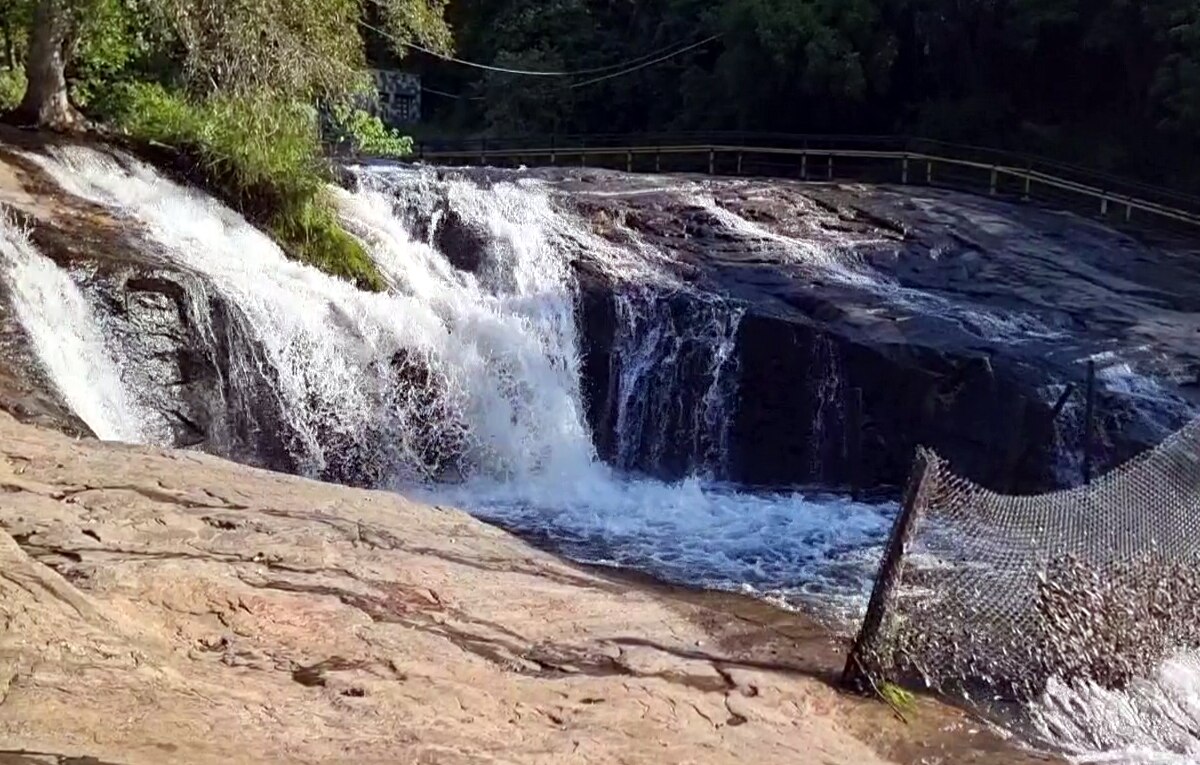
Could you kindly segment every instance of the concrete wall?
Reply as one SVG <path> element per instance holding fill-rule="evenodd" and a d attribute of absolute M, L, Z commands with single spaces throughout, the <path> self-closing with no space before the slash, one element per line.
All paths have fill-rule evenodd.
<path fill-rule="evenodd" d="M 396 126 L 414 123 L 420 121 L 421 111 L 421 81 L 418 75 L 395 70 L 374 70 L 373 74 L 379 95 L 378 114 L 387 125 Z"/>

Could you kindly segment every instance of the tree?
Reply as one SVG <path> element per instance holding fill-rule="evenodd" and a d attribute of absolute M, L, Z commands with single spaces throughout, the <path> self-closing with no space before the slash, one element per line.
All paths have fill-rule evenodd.
<path fill-rule="evenodd" d="M 364 34 L 373 34 L 359 24 L 367 13 L 377 20 L 386 40 L 401 55 L 406 42 L 414 41 L 440 50 L 448 50 L 451 36 L 442 16 L 446 0 L 10 0 L 18 5 L 33 3 L 27 29 L 26 92 L 17 112 L 19 119 L 38 126 L 71 130 L 83 123 L 72 101 L 70 74 L 78 56 L 91 38 L 112 32 L 115 25 L 137 26 L 147 47 L 141 52 L 168 66 L 140 73 L 182 87 L 194 97 L 275 93 L 296 100 L 343 97 L 364 86 Z M 16 15 L 13 11 L 0 12 L 7 19 Z"/>
<path fill-rule="evenodd" d="M 91 3 L 77 3 L 70 0 L 36 0 L 28 33 L 28 49 L 25 69 L 27 86 L 23 99 L 17 109 L 17 119 L 37 125 L 60 129 L 74 129 L 82 125 L 82 118 L 70 103 L 67 85 L 66 72 L 78 19 Z"/>

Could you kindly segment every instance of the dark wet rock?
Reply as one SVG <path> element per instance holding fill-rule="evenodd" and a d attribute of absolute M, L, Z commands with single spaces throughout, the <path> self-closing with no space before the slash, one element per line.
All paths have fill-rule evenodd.
<path fill-rule="evenodd" d="M 10 307 L 4 283 L 0 280 L 0 360 L 0 409 L 11 414 L 19 421 L 56 429 L 73 436 L 82 437 L 94 436 L 89 427 L 70 410 L 41 370 L 21 326 Z"/>
<path fill-rule="evenodd" d="M 473 273 L 478 271 L 484 260 L 488 246 L 486 234 L 468 222 L 455 210 L 448 208 L 443 214 L 434 236 L 434 242 L 439 251 L 445 256 L 450 263 L 460 270 Z"/>
<path fill-rule="evenodd" d="M 0 151 L 4 165 L 20 173 L 19 183 L 30 194 L 22 196 L 10 187 L 0 189 L 0 206 L 24 228 L 38 251 L 69 271 L 99 313 L 108 351 L 116 354 L 123 385 L 157 421 L 149 424 L 154 440 L 176 447 L 196 447 L 262 467 L 288 471 L 296 469 L 288 448 L 292 435 L 267 381 L 244 370 L 267 368 L 240 312 L 210 291 L 198 275 L 168 265 L 137 227 L 79 199 L 63 193 L 32 163 L 16 154 Z M 0 371 L 0 407 L 19 417 L 74 434 L 93 435 L 88 427 L 72 414 L 39 366 L 24 330 L 11 314 L 10 302 L 0 293 L 0 356 L 5 363 Z"/>
<path fill-rule="evenodd" d="M 672 255 L 674 269 L 701 292 L 741 302 L 748 311 L 738 334 L 739 391 L 723 478 L 765 486 L 810 483 L 869 487 L 904 483 L 916 445 L 930 446 L 949 459 L 958 472 L 999 491 L 1039 491 L 1077 481 L 1086 358 L 1100 358 L 1097 465 L 1111 467 L 1156 443 L 1191 417 L 1194 407 L 1200 268 L 1178 240 L 1169 247 L 1151 245 L 1077 216 L 949 192 L 741 181 L 694 181 L 695 192 L 713 200 L 707 207 L 687 202 L 678 191 L 655 191 L 661 179 L 590 172 L 586 186 L 570 173 L 538 171 L 574 195 L 581 213 L 614 243 L 636 238 Z M 612 434 L 613 312 L 590 274 L 580 290 L 589 417 L 603 454 Z M 1056 422 L 1052 407 L 1068 383 L 1078 388 Z M 714 218 L 714 206 L 748 222 L 732 235 L 730 225 Z M 859 417 L 849 411 L 860 390 L 863 404 Z M 1135 389 L 1153 378 L 1155 390 Z M 852 418 L 861 422 L 854 438 Z"/>

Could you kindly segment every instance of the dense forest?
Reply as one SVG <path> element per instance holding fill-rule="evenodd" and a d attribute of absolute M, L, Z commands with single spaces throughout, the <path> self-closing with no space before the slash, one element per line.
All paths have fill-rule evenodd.
<path fill-rule="evenodd" d="M 439 128 L 490 134 L 674 131 L 719 129 L 816 133 L 903 133 L 1035 152 L 1175 185 L 1200 187 L 1200 3 L 1192 0 L 673 0 L 480 0 L 450 4 L 447 10 L 460 58 L 517 69 L 572 71 L 600 67 L 715 36 L 715 41 L 656 65 L 588 84 L 593 77 L 529 77 L 482 71 L 420 55 L 407 62 L 423 74 L 427 90 L 424 109 Z"/>
<path fill-rule="evenodd" d="M 27 121 L 38 122 L 38 107 L 61 123 L 74 123 L 77 111 L 98 122 L 168 143 L 211 143 L 213 121 L 231 127 L 230 144 L 279 128 L 280 116 L 321 101 L 339 118 L 333 136 L 401 154 L 406 144 L 351 107 L 362 100 L 369 66 L 398 66 L 421 73 L 425 85 L 423 134 L 488 135 L 740 130 L 803 133 L 906 134 L 1034 152 L 1183 188 L 1200 191 L 1200 3 L 1195 0 L 544 0 L 5 0 L 0 3 L 0 108 L 21 106 Z M 26 63 L 38 50 L 55 52 L 62 72 L 40 78 L 71 97 L 32 104 L 25 86 Z M 590 74 L 539 77 L 484 70 L 439 58 L 453 51 L 461 59 L 509 69 Z M 434 53 L 413 54 L 412 43 Z"/>

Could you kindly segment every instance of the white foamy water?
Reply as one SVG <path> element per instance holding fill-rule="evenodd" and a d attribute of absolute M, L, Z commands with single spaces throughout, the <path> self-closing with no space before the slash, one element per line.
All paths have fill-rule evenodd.
<path fill-rule="evenodd" d="M 1144 422 L 1153 423 L 1159 430 L 1163 438 L 1194 417 L 1196 413 L 1193 407 L 1179 396 L 1169 392 L 1160 380 L 1137 370 L 1133 364 L 1121 360 L 1119 356 L 1108 360 L 1112 362 L 1097 369 L 1096 378 L 1107 391 L 1118 394 L 1130 402 L 1141 415 Z"/>
<path fill-rule="evenodd" d="M 118 367 L 105 345 L 104 337 L 90 307 L 79 288 L 66 271 L 37 251 L 25 232 L 6 216 L 0 213 L 0 269 L 17 315 L 46 374 L 71 410 L 101 439 L 135 442 L 155 439 L 151 423 L 156 419 L 139 407 L 122 383 Z"/>
<path fill-rule="evenodd" d="M 795 605 L 817 606 L 821 613 L 840 622 L 838 626 L 846 630 L 861 615 L 896 508 L 858 503 L 841 497 L 792 493 L 751 494 L 693 479 L 673 484 L 642 479 L 619 481 L 585 477 L 571 486 L 537 487 L 497 484 L 437 490 L 430 498 L 470 507 L 481 517 L 521 533 L 540 537 L 580 561 L 637 569 L 669 581 L 768 596 Z"/>
<path fill-rule="evenodd" d="M 1030 710 L 1035 728 L 1042 737 L 1069 752 L 1074 762 L 1131 765 L 1186 765 L 1200 761 L 1200 655 L 1182 654 L 1164 663 L 1155 677 L 1135 680 L 1123 690 L 1106 689 L 1091 683 L 1069 684 L 1053 679 L 1044 695 Z"/>
<path fill-rule="evenodd" d="M 291 448 L 302 472 L 319 477 L 350 448 L 381 466 L 380 484 L 461 506 L 487 519 L 545 539 L 581 559 L 637 568 L 675 581 L 811 599 L 853 611 L 864 603 L 876 560 L 861 549 L 883 543 L 891 509 L 799 495 L 753 495 L 689 480 L 674 484 L 623 477 L 597 459 L 582 407 L 572 259 L 585 258 L 615 278 L 679 289 L 635 243 L 623 249 L 596 237 L 584 223 L 556 208 L 550 192 L 534 182 L 503 182 L 487 187 L 407 168 L 360 168 L 358 192 L 332 190 L 347 225 L 368 247 L 390 286 L 388 294 L 370 295 L 287 258 L 271 240 L 214 199 L 174 183 L 139 163 L 84 149 L 31 157 L 69 191 L 132 219 L 161 247 L 160 257 L 202 277 L 206 287 L 242 314 L 249 340 L 261 348 L 261 368 L 237 371 L 267 379 L 292 436 Z M 700 335 L 697 365 L 709 379 L 698 398 L 689 426 L 706 441 L 697 448 L 697 463 L 721 450 L 729 413 L 722 409 L 733 369 L 729 357 L 740 311 L 735 306 Z M 443 212 L 428 207 L 435 202 L 452 211 L 487 242 L 482 264 L 473 274 L 458 270 L 431 246 L 432 231 L 417 236 L 406 213 L 421 208 L 436 227 Z M 641 358 L 642 373 L 622 382 L 654 396 L 653 364 Z M 656 343 L 639 334 L 628 343 L 630 358 L 655 350 Z M 452 466 L 427 454 L 430 444 L 452 444 Z M 451 479 L 452 483 L 412 483 L 435 476 Z M 394 367 L 405 370 L 399 385 Z"/>

